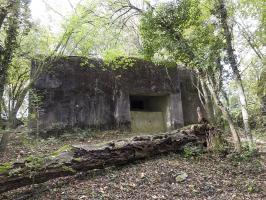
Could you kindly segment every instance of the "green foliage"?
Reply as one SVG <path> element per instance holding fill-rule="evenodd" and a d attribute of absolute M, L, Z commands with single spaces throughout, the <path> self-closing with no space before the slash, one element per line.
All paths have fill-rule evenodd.
<path fill-rule="evenodd" d="M 103 52 L 103 58 L 105 63 L 109 64 L 111 63 L 120 57 L 125 57 L 126 55 L 124 51 L 120 49 L 107 49 L 107 50 Z"/>
<path fill-rule="evenodd" d="M 4 173 L 10 169 L 12 168 L 12 164 L 10 163 L 4 163 L 0 165 L 0 174 L 3 173 Z"/>
<path fill-rule="evenodd" d="M 10 176 L 14 176 L 19 175 L 22 173 L 22 168 L 20 167 L 16 168 L 13 168 L 8 171 L 8 175 Z"/>
<path fill-rule="evenodd" d="M 71 38 L 66 38 L 67 44 L 64 50 L 65 54 L 71 55 L 86 56 L 95 56 L 103 58 L 108 61 L 108 60 L 113 59 L 118 56 L 130 55 L 130 56 L 138 54 L 139 44 L 139 39 L 136 30 L 132 27 L 124 24 L 122 28 L 118 18 L 117 21 L 113 21 L 114 14 L 112 9 L 120 9 L 118 8 L 113 8 L 113 2 L 108 0 L 96 0 L 94 1 L 88 0 L 77 6 L 75 13 L 66 19 L 63 26 L 66 31 L 65 35 L 69 35 L 66 33 L 71 33 Z M 130 19 L 126 20 L 130 22 Z"/>
<path fill-rule="evenodd" d="M 183 150 L 184 156 L 186 158 L 193 158 L 202 154 L 203 153 L 203 149 L 201 147 L 193 145 L 194 144 L 189 144 L 185 146 Z"/>
<path fill-rule="evenodd" d="M 255 147 L 254 148 L 250 148 L 249 144 L 248 143 L 244 143 L 243 145 L 242 143 L 242 151 L 239 153 L 235 153 L 230 156 L 231 161 L 238 163 L 245 162 L 249 162 L 253 161 L 253 160 L 256 156 L 257 155 L 257 151 Z"/>
<path fill-rule="evenodd" d="M 30 91 L 29 89 L 29 93 L 31 100 L 31 108 L 32 110 L 28 118 L 30 121 L 35 123 L 35 127 L 33 127 L 37 130 L 34 130 L 36 134 L 37 138 L 39 134 L 39 122 L 40 112 L 42 104 L 42 100 L 43 96 L 42 95 L 37 93 L 35 90 L 31 89 Z"/>
<path fill-rule="evenodd" d="M 179 1 L 178 4 L 172 3 L 163 4 L 154 10 L 149 11 L 142 17 L 140 29 L 143 42 L 144 50 L 143 52 L 146 58 L 153 59 L 156 54 L 162 56 L 166 53 L 171 55 L 171 56 L 176 63 L 185 63 L 187 66 L 201 68 L 206 70 L 213 65 L 219 51 L 223 46 L 222 38 L 220 36 L 218 32 L 216 32 L 215 25 L 211 20 L 211 15 L 210 10 L 202 9 L 203 7 L 200 2 L 192 0 L 185 0 L 183 1 Z M 169 59 L 169 56 L 165 57 Z"/>
<path fill-rule="evenodd" d="M 238 10 L 243 18 L 248 19 L 246 18 L 252 19 L 252 20 L 257 22 L 258 23 L 258 27 L 256 28 L 254 33 L 252 36 L 252 40 L 259 46 L 265 44 L 266 38 L 265 34 L 266 16 L 266 9 L 265 2 L 261 0 L 242 0 L 237 3 Z"/>
<path fill-rule="evenodd" d="M 87 67 L 92 68 L 97 67 L 87 59 L 83 59 L 80 65 L 81 67 L 85 67 L 86 68 Z"/>
<path fill-rule="evenodd" d="M 111 62 L 110 63 L 109 65 L 114 69 L 127 69 L 134 66 L 135 65 L 135 61 L 137 61 L 133 58 L 125 57 L 120 57 L 118 58 L 117 58 Z"/>
<path fill-rule="evenodd" d="M 4 95 L 5 97 L 4 102 L 3 111 L 7 117 L 13 119 L 11 118 L 18 115 L 23 118 L 27 108 L 27 99 L 24 99 L 28 93 L 29 86 L 31 82 L 30 81 L 31 64 L 32 60 L 38 58 L 37 54 L 41 54 L 46 55 L 51 52 L 51 44 L 54 40 L 49 31 L 37 25 L 31 25 L 31 29 L 27 31 L 26 35 L 21 33 L 16 37 L 20 42 L 18 47 L 13 51 L 13 56 L 12 60 L 8 66 L 7 72 L 7 76 L 5 84 L 5 91 Z M 32 73 L 32 77 L 35 75 Z"/>
<path fill-rule="evenodd" d="M 224 87 L 229 93 L 230 105 L 228 105 L 234 117 L 241 118 L 241 113 L 238 95 L 234 92 L 238 89 L 231 81 L 232 72 L 227 70 L 224 66 L 228 63 L 228 57 L 225 53 L 226 42 L 224 33 L 221 27 L 221 23 L 218 10 L 218 2 L 205 0 L 198 1 L 192 0 L 182 0 L 175 3 L 165 3 L 145 13 L 141 19 L 140 31 L 143 41 L 143 53 L 145 58 L 151 60 L 156 61 L 169 60 L 173 61 L 177 64 L 181 64 L 195 69 L 201 74 L 208 75 L 214 81 L 213 85 L 217 84 L 217 89 L 214 85 L 214 90 L 220 91 L 223 83 L 226 83 Z M 259 62 L 256 60 L 252 63 L 254 71 L 246 70 L 247 74 L 243 74 L 244 79 L 243 83 L 247 92 L 248 108 L 252 116 L 257 120 L 260 107 L 259 99 L 256 94 L 257 88 L 257 84 L 254 80 L 254 76 L 258 79 L 264 60 Z M 249 49 L 260 52 L 261 43 L 245 27 L 245 30 L 241 30 L 240 34 L 249 33 L 245 35 L 247 41 L 244 45 L 249 45 Z M 226 6 L 230 22 L 241 15 L 241 10 L 247 2 L 240 2 L 242 8 L 236 8 L 233 2 L 227 1 Z M 260 3 L 255 0 L 251 7 L 258 7 Z M 242 51 L 244 42 L 234 39 L 241 44 L 239 51 Z M 264 90 L 264 81 L 261 81 L 259 89 Z M 252 10 L 253 14 L 257 17 L 256 10 Z M 246 54 L 244 54 L 242 60 L 246 60 Z M 262 57 L 264 55 L 258 53 Z M 219 66 L 217 63 L 221 63 Z"/>
<path fill-rule="evenodd" d="M 257 185 L 254 181 L 250 181 L 246 184 L 247 192 L 250 193 L 254 193 L 259 191 L 259 189 Z"/>
<path fill-rule="evenodd" d="M 234 32 L 235 37 L 234 38 L 236 46 L 235 47 L 237 52 L 240 52 L 238 56 L 239 64 L 240 65 L 239 69 L 242 70 L 242 80 L 247 98 L 249 115 L 252 127 L 259 125 L 261 120 L 261 97 L 266 94 L 265 88 L 266 88 L 265 81 L 263 77 L 265 69 L 265 57 L 263 48 L 264 48 L 266 39 L 265 34 L 265 16 L 266 10 L 265 3 L 260 0 L 242 0 L 230 4 L 231 9 L 234 9 L 234 14 L 233 18 L 235 27 L 238 30 Z M 239 104 L 237 99 L 238 95 L 233 92 L 236 90 L 236 86 L 234 84 L 230 84 L 229 88 L 231 92 L 230 97 L 231 95 L 232 102 L 230 108 L 234 116 L 241 117 L 241 112 L 239 108 Z"/>
<path fill-rule="evenodd" d="M 212 152 L 220 154 L 223 154 L 228 152 L 228 144 L 226 140 L 221 136 L 223 135 L 214 135 L 211 139 L 211 148 Z"/>
<path fill-rule="evenodd" d="M 194 154 L 191 148 L 189 147 L 185 147 L 184 150 L 184 157 L 189 158 L 193 157 L 194 155 Z"/>
<path fill-rule="evenodd" d="M 45 158 L 41 156 L 29 156 L 28 158 L 27 156 L 25 163 L 26 167 L 32 171 L 42 168 L 44 164 L 45 160 Z"/>
<path fill-rule="evenodd" d="M 8 68 L 8 66 L 12 60 L 16 50 L 19 46 L 18 37 L 27 35 L 29 31 L 31 24 L 29 21 L 30 12 L 29 8 L 30 0 L 17 0 L 10 2 L 11 1 L 2 0 L 0 6 L 1 11 L 0 22 L 0 27 L 1 31 L 0 42 L 0 64 L 1 76 L 2 80 L 6 80 L 6 75 Z M 1 85 L 5 83 L 0 83 Z"/>

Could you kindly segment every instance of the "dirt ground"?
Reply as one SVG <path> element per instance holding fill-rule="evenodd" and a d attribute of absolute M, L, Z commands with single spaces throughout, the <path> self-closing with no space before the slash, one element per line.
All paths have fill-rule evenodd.
<path fill-rule="evenodd" d="M 183 155 L 173 154 L 160 156 L 146 160 L 138 161 L 129 165 L 111 167 L 104 170 L 96 170 L 70 177 L 60 178 L 41 184 L 22 188 L 12 191 L 0 195 L 0 199 L 15 199 L 19 200 L 26 199 L 38 199 L 42 200 L 53 199 L 58 200 L 63 199 L 67 200 L 76 199 L 92 199 L 96 200 L 105 199 L 118 199 L 122 200 L 127 199 L 137 200 L 156 199 L 218 199 L 216 200 L 224 199 L 228 200 L 235 199 L 266 199 L 266 157 L 265 153 L 261 153 L 257 156 L 250 156 L 247 152 L 242 155 L 229 154 L 225 156 L 207 153 L 198 155 Z M 65 144 L 71 144 L 84 143 L 91 144 L 131 136 L 133 135 L 128 133 L 108 132 L 95 133 L 81 132 L 77 136 L 70 135 L 66 135 L 60 139 L 52 138 L 45 140 L 31 140 L 22 132 L 12 135 L 6 154 L 0 158 L 0 163 L 18 159 L 31 155 L 49 154 Z M 262 139 L 259 140 L 264 145 Z"/>

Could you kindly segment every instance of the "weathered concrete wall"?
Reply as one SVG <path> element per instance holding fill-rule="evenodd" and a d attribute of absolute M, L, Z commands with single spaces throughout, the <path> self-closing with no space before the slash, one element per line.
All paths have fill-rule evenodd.
<path fill-rule="evenodd" d="M 115 115 L 114 113 L 116 127 L 122 129 L 120 128 L 130 129 L 130 123 L 131 119 L 130 112 L 130 104 L 129 95 L 126 91 L 120 90 L 115 94 L 116 99 L 115 100 Z"/>
<path fill-rule="evenodd" d="M 185 122 L 184 120 L 184 116 L 182 104 L 181 92 L 175 94 L 171 94 L 169 97 L 168 104 L 167 110 L 168 109 L 167 113 L 168 113 L 167 125 L 167 129 L 176 129 L 181 127 L 184 126 Z"/>
<path fill-rule="evenodd" d="M 157 66 L 150 62 L 132 58 L 128 61 L 118 62 L 119 67 L 109 66 L 105 66 L 102 61 L 77 57 L 68 57 L 66 58 L 61 58 L 51 64 L 53 67 L 43 73 L 33 87 L 33 88 L 41 98 L 40 105 L 41 109 L 38 120 L 38 126 L 42 129 L 51 129 L 54 127 L 65 128 L 72 127 L 105 129 L 122 128 L 131 129 L 130 101 L 129 96 L 132 95 L 155 96 L 168 96 L 161 110 L 167 129 L 177 128 L 189 123 L 193 123 L 197 121 L 195 109 L 199 104 L 197 92 L 191 83 L 191 72 L 174 68 L 168 69 L 162 66 Z M 36 120 L 31 120 L 31 127 L 36 127 Z M 179 86 L 182 81 L 182 88 Z"/>
<path fill-rule="evenodd" d="M 113 114 L 114 110 L 113 101 L 113 93 L 114 83 L 108 71 L 103 71 L 101 62 L 93 60 L 88 61 L 92 64 L 92 67 L 82 67 L 83 59 L 76 57 L 70 57 L 72 58 L 58 60 L 55 64 L 53 68 L 41 76 L 34 86 L 34 89 L 41 93 L 41 105 L 42 111 L 39 118 L 40 128 L 67 127 L 111 128 L 114 123 L 114 118 Z"/>
<path fill-rule="evenodd" d="M 181 90 L 182 101 L 183 115 L 184 124 L 186 125 L 191 124 L 197 122 L 197 118 L 196 111 L 198 106 L 202 107 L 201 104 L 200 100 L 199 100 L 197 88 L 194 86 L 197 85 L 197 80 L 195 74 L 194 75 L 193 71 L 187 70 L 183 70 L 178 74 L 180 74 Z M 202 110 L 204 110 L 203 107 Z"/>
<path fill-rule="evenodd" d="M 140 133 L 144 132 L 145 133 L 152 133 L 165 132 L 166 130 L 164 118 L 164 113 L 162 112 L 145 112 L 135 111 L 131 111 L 131 129 L 133 132 Z"/>

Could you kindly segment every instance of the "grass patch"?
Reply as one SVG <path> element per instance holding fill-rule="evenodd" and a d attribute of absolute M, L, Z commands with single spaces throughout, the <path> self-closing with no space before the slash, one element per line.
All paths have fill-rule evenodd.
<path fill-rule="evenodd" d="M 3 173 L 7 171 L 12 168 L 12 164 L 8 162 L 6 163 L 4 163 L 0 165 L 0 173 Z"/>

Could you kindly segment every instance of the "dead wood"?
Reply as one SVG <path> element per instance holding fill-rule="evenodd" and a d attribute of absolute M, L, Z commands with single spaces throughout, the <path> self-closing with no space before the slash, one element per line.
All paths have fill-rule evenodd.
<path fill-rule="evenodd" d="M 34 184 L 42 183 L 55 178 L 73 175 L 79 172 L 104 168 L 108 166 L 126 164 L 141 159 L 147 158 L 164 153 L 177 152 L 181 152 L 186 144 L 191 143 L 206 143 L 206 138 L 211 128 L 207 125 L 204 124 L 200 125 L 194 125 L 188 128 L 174 131 L 170 133 L 155 135 L 138 136 L 130 139 L 114 141 L 105 144 L 101 144 L 93 146 L 85 145 L 81 145 L 65 146 L 47 157 L 31 157 L 19 162 L 0 164 L 0 193 L 1 193 L 29 185 Z"/>

